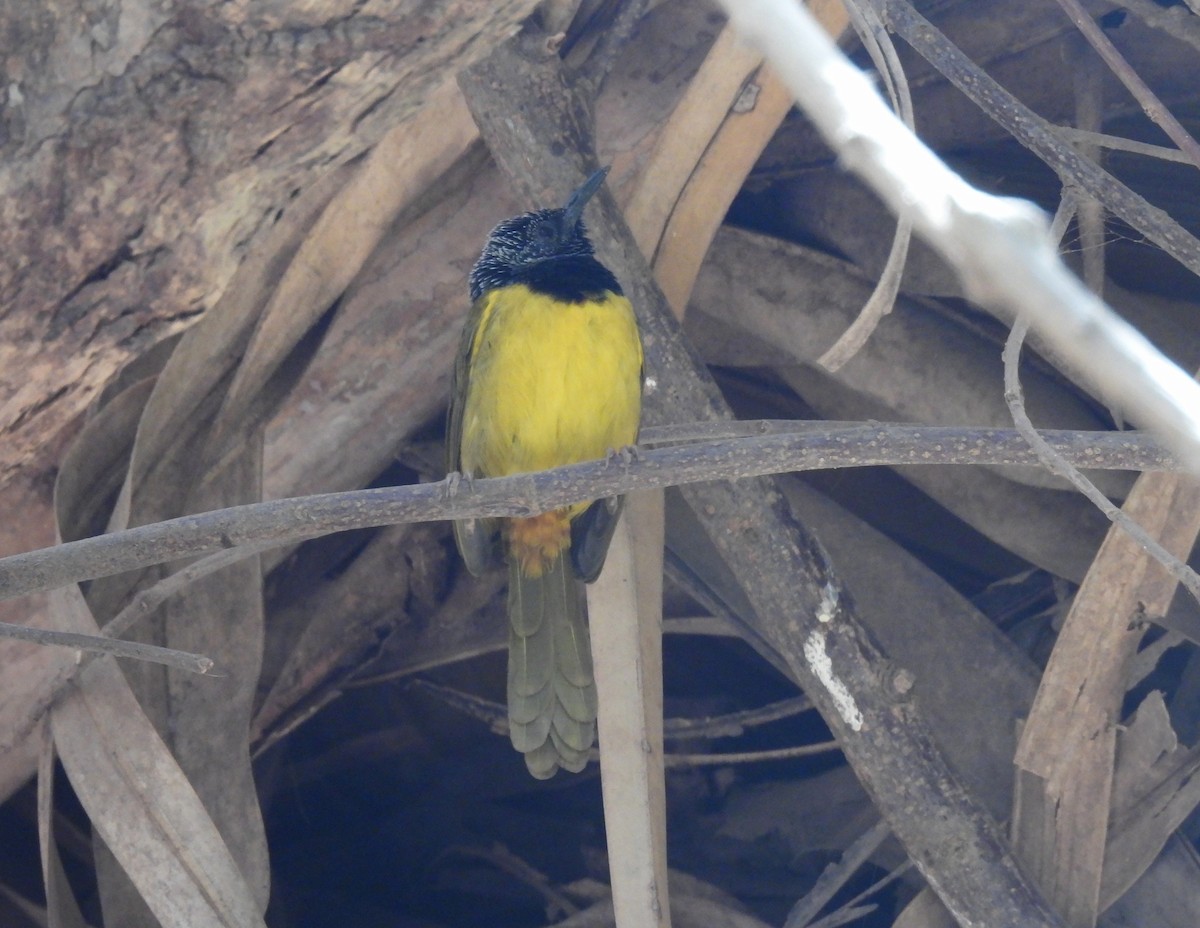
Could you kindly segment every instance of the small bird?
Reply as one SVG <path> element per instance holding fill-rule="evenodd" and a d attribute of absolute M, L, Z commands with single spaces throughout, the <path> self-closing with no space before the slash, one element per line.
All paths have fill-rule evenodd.
<path fill-rule="evenodd" d="M 637 441 L 641 412 L 643 351 L 634 311 L 612 272 L 596 259 L 582 219 L 585 206 L 604 182 L 608 168 L 595 172 L 561 208 L 533 211 L 501 222 L 493 230 L 468 279 L 473 304 L 464 329 L 454 371 L 447 439 L 447 468 L 469 477 L 498 477 L 597 459 Z M 529 518 L 463 520 L 455 523 L 455 538 L 468 570 L 476 575 L 507 560 L 509 637 L 507 695 L 510 738 L 534 777 L 548 779 L 561 767 L 575 773 L 583 769 L 595 737 L 597 701 L 582 585 L 598 577 L 621 509 L 620 498 L 582 503 Z"/>

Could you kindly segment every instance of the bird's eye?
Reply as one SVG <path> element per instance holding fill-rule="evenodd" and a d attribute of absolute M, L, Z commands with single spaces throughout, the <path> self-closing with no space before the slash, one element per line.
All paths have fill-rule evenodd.
<path fill-rule="evenodd" d="M 548 220 L 544 220 L 537 224 L 534 231 L 535 236 L 539 241 L 548 242 L 554 239 L 556 232 L 553 223 Z"/>

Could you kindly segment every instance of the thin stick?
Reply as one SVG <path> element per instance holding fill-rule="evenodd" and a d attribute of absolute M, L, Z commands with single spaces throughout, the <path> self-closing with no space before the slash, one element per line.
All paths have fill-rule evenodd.
<path fill-rule="evenodd" d="M 898 218 L 893 242 L 878 282 L 859 314 L 833 345 L 819 357 L 817 363 L 830 372 L 836 371 L 858 353 L 885 316 L 891 312 L 898 296 L 907 259 L 913 226 L 911 218 L 903 214 Z M 884 76 L 892 106 L 907 127 L 915 133 L 915 125 L 910 88 L 899 57 L 879 15 L 870 4 L 861 0 L 852 0 L 845 7 L 878 72 Z"/>
<path fill-rule="evenodd" d="M 805 928 L 851 877 L 891 834 L 891 830 L 886 821 L 881 819 L 865 832 L 857 837 L 845 851 L 840 860 L 826 867 L 808 893 L 793 906 L 785 921 L 784 928 Z"/>
<path fill-rule="evenodd" d="M 700 739 L 740 736 L 749 728 L 797 715 L 815 709 L 812 701 L 806 696 L 801 695 L 750 709 L 709 718 L 664 718 L 664 737 L 669 740 Z"/>
<path fill-rule="evenodd" d="M 1087 143 L 1102 148 L 1127 152 L 1176 163 L 1192 164 L 1190 158 L 1179 150 L 1074 127 L 1056 126 L 1055 130 L 1069 141 Z"/>
<path fill-rule="evenodd" d="M 1090 290 L 1098 296 L 1103 297 L 1105 272 L 1105 213 L 1103 205 L 1093 196 L 1080 192 L 1076 204 L 1076 210 L 1083 264 L 1083 280 Z M 1083 130 L 1099 130 L 1102 126 L 1103 102 L 1102 65 L 1081 42 L 1076 42 L 1070 49 L 1072 69 L 1076 124 Z M 1090 143 L 1082 143 L 1079 147 L 1084 155 L 1100 164 L 1100 150 Z"/>
<path fill-rule="evenodd" d="M 200 578 L 276 546 L 273 542 L 246 546 L 218 552 L 175 572 L 136 594 L 126 606 L 103 627 L 101 636 L 64 632 L 28 626 L 0 623 L 0 636 L 42 644 L 74 648 L 92 655 L 106 654 L 161 664 L 186 671 L 205 674 L 212 670 L 214 663 L 209 657 L 189 652 L 119 639 L 137 620 L 150 614 L 169 598 Z M 85 657 L 79 661 L 79 670 L 90 661 Z"/>
<path fill-rule="evenodd" d="M 843 905 L 840 909 L 812 924 L 808 928 L 834 928 L 838 925 L 844 924 L 845 920 L 837 920 L 838 914 L 844 912 L 848 915 L 852 913 L 859 913 L 864 910 L 858 907 L 862 900 L 884 888 L 908 872 L 914 865 L 912 861 L 908 860 L 891 871 Z"/>
<path fill-rule="evenodd" d="M 751 763 L 755 763 L 811 756 L 840 750 L 840 744 L 835 740 L 785 748 L 746 752 L 738 752 L 698 754 L 667 753 L 664 757 L 665 767 L 693 767 Z"/>
<path fill-rule="evenodd" d="M 210 658 L 193 653 L 125 640 L 4 623 L 0 623 L 0 637 L 29 641 L 38 644 L 60 646 L 98 654 L 109 654 L 115 657 L 125 657 L 164 665 L 201 674 L 209 673 L 214 664 Z"/>
<path fill-rule="evenodd" d="M 1087 12 L 1078 0 L 1057 0 L 1060 7 L 1064 10 L 1087 40 L 1106 62 L 1112 71 L 1136 99 L 1148 117 L 1163 130 L 1196 167 L 1200 167 L 1200 145 L 1165 106 L 1145 83 Z"/>
<path fill-rule="evenodd" d="M 543 472 L 467 482 L 456 476 L 440 483 L 369 489 L 262 502 L 186 516 L 0 559 L 0 600 L 81 581 L 245 545 L 279 546 L 345 530 L 393 524 L 491 516 L 525 517 L 580 502 L 645 489 L 804 470 L 907 464 L 1040 464 L 1038 456 L 1016 430 L 884 425 L 820 432 L 768 435 L 637 452 L 629 461 L 611 459 L 578 464 Z M 1140 433 L 1046 432 L 1042 436 L 1070 461 L 1084 467 L 1102 469 L 1177 470 L 1179 464 L 1151 437 Z"/>
<path fill-rule="evenodd" d="M 1019 360 L 1021 347 L 1028 329 L 1028 322 L 1022 317 L 1014 323 L 1002 354 L 1005 372 L 1005 398 L 1018 431 L 1024 436 L 1048 470 L 1066 479 L 1094 504 L 1108 519 L 1128 533 L 1132 538 L 1164 567 L 1200 602 L 1200 576 L 1172 554 L 1120 509 L 1112 503 L 1075 467 L 1058 453 L 1037 433 L 1024 408 L 1023 392 L 1019 380 Z"/>

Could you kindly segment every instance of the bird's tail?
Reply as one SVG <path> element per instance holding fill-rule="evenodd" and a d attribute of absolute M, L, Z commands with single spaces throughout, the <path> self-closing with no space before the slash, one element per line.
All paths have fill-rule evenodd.
<path fill-rule="evenodd" d="M 559 767 L 575 773 L 583 769 L 595 737 L 597 699 L 588 632 L 584 612 L 582 583 L 575 578 L 570 565 L 569 548 L 565 545 L 538 570 L 530 571 L 517 556 L 510 557 L 508 608 L 509 621 L 508 712 L 511 744 L 524 754 L 528 770 L 540 780 L 553 776 Z"/>

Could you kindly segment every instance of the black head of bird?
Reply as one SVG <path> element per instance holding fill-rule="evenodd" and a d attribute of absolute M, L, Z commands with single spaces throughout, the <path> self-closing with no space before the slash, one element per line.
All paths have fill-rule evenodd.
<path fill-rule="evenodd" d="M 544 265 L 554 263 L 553 276 L 559 279 L 569 278 L 561 264 L 591 257 L 594 252 L 582 216 L 587 203 L 602 185 L 609 169 L 605 167 L 595 172 L 569 199 L 565 207 L 533 211 L 502 221 L 493 229 L 481 254 L 471 272 L 469 280 L 471 300 L 476 300 L 486 291 L 513 284 L 538 282 L 552 271 Z M 602 281 L 604 287 L 619 292 L 615 279 Z"/>

